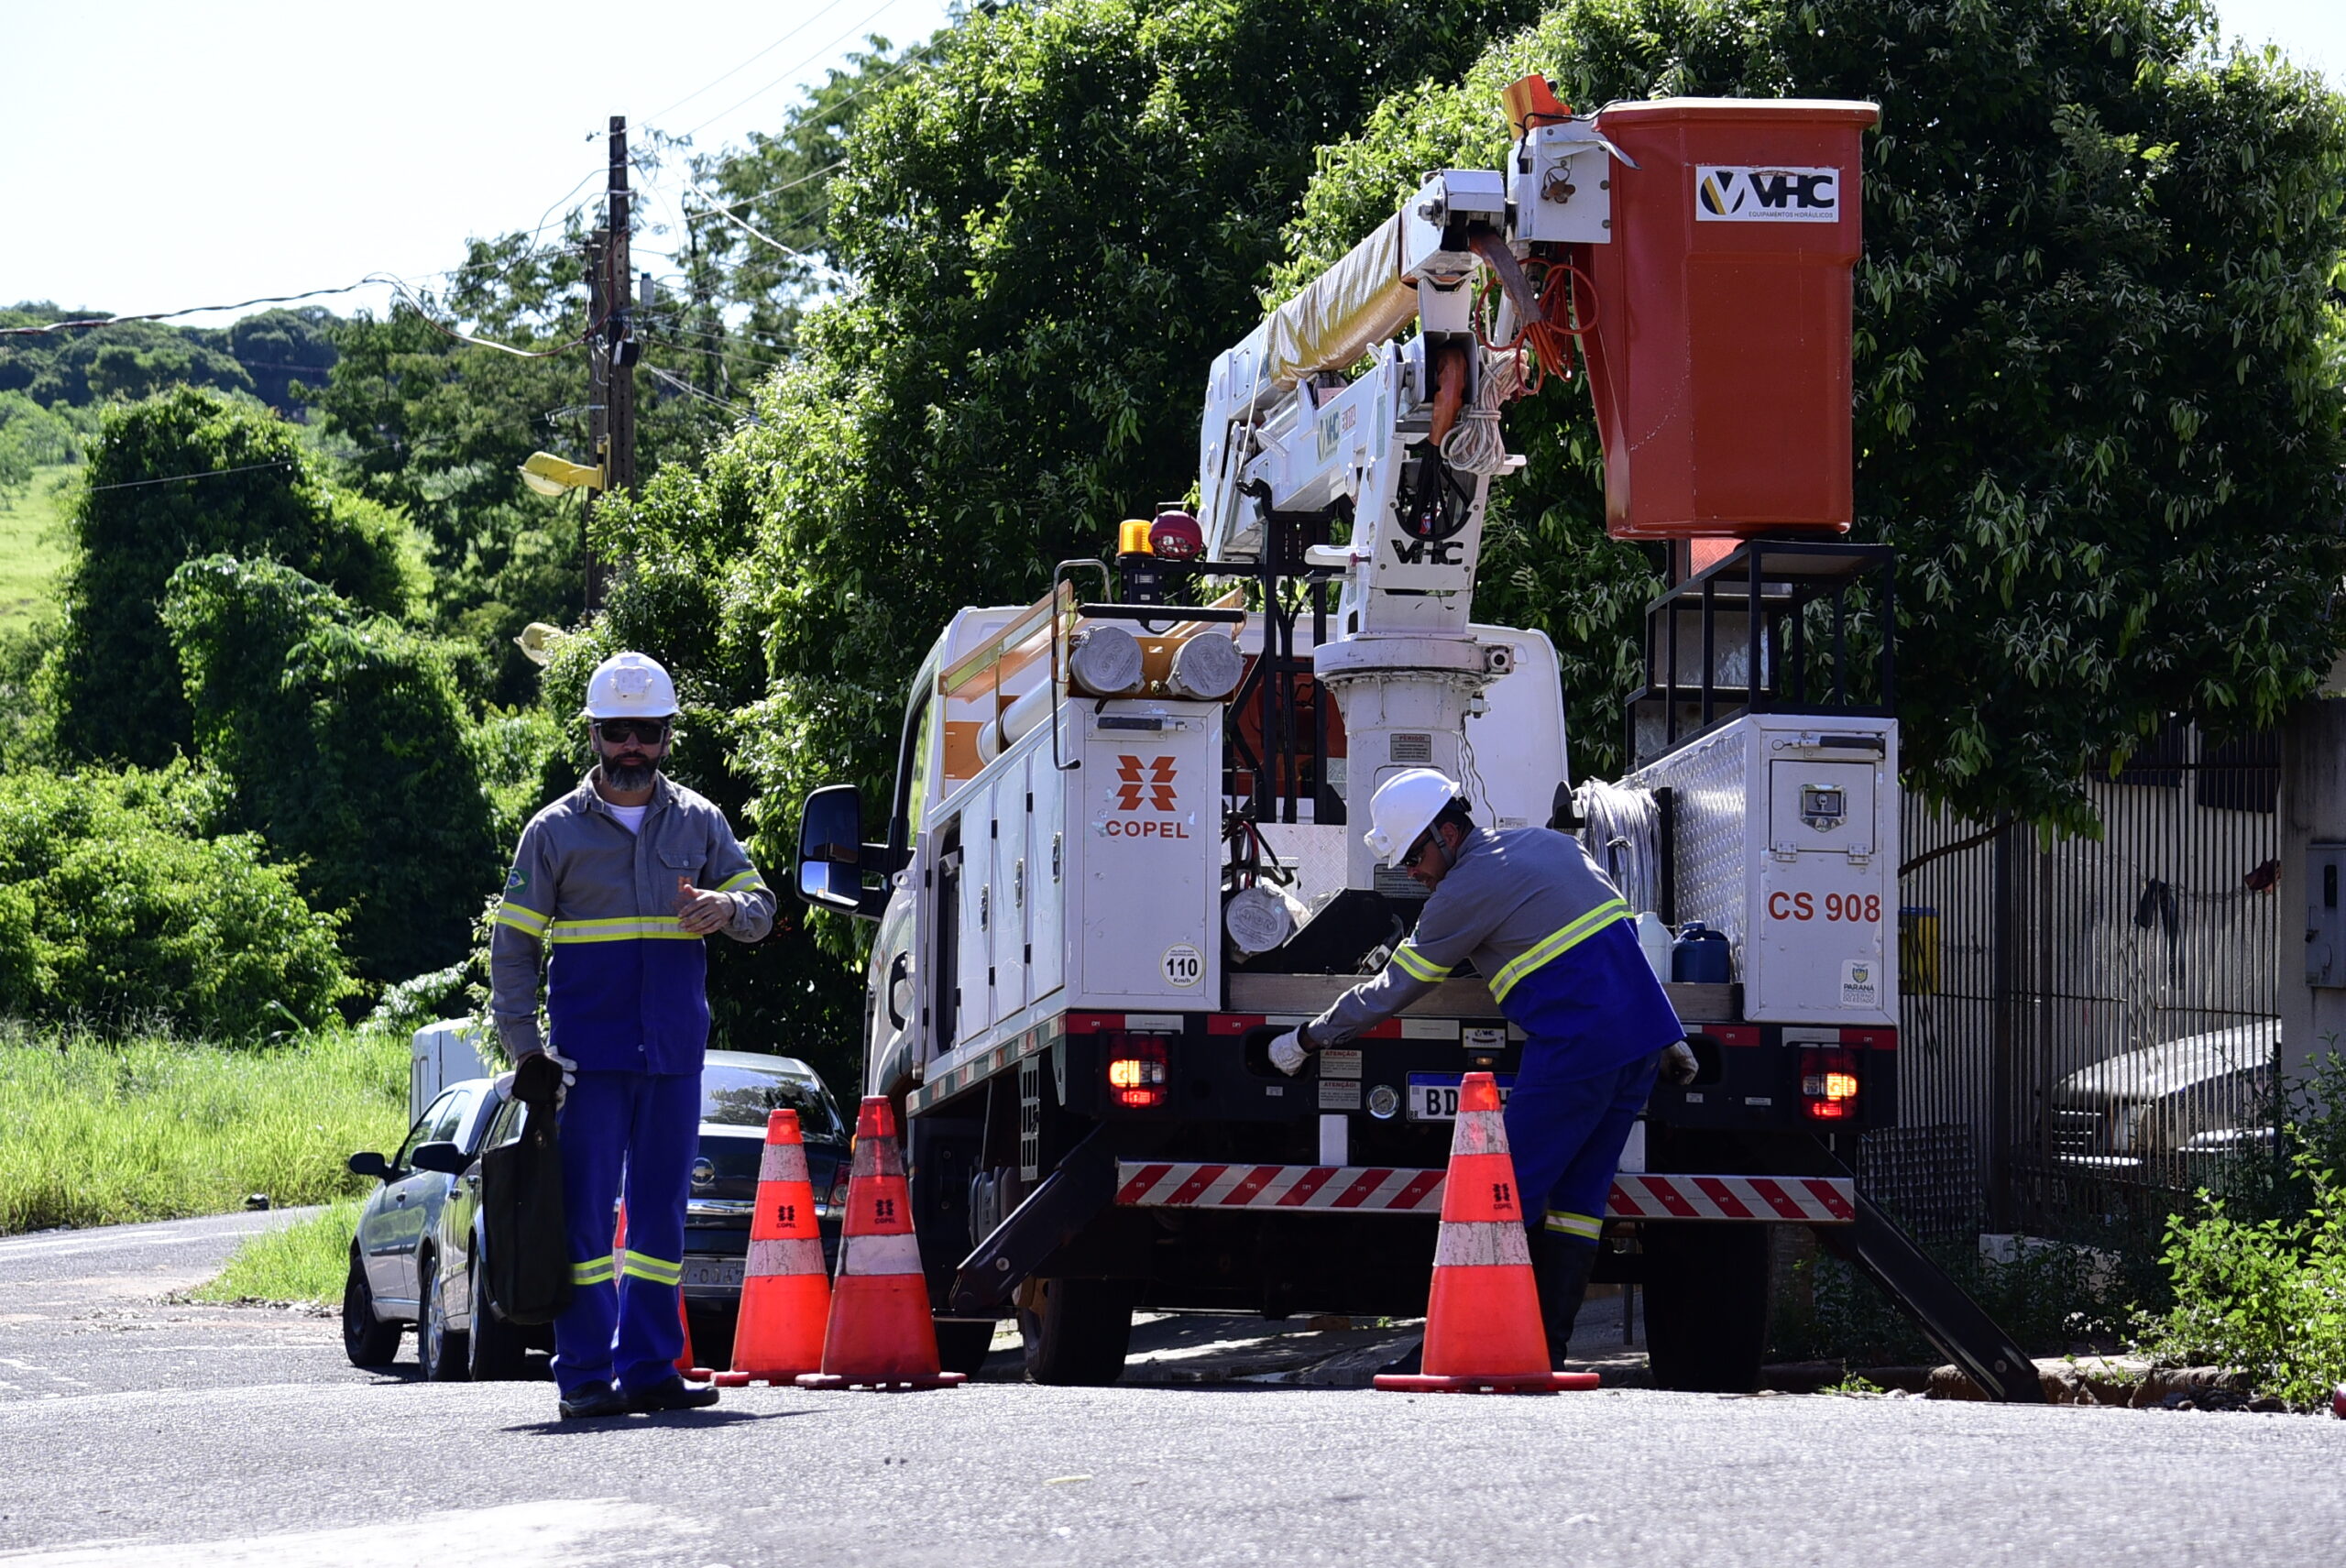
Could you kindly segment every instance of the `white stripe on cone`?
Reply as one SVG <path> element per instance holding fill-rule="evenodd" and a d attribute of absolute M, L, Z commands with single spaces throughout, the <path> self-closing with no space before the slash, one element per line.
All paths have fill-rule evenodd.
<path fill-rule="evenodd" d="M 826 1273 L 826 1267 L 819 1238 L 789 1238 L 750 1241 L 744 1277 L 755 1277 Z"/>
<path fill-rule="evenodd" d="M 1520 1223 L 1500 1222 L 1449 1222 L 1442 1225 L 1434 1261 L 1436 1267 L 1529 1266 L 1530 1261 L 1526 1234 Z"/>
<path fill-rule="evenodd" d="M 842 1276 L 921 1276 L 923 1269 L 915 1235 L 910 1234 L 891 1235 L 861 1235 L 844 1239 L 839 1271 Z"/>
<path fill-rule="evenodd" d="M 766 1144 L 762 1150 L 759 1178 L 761 1183 L 778 1181 L 810 1182 L 803 1144 Z"/>

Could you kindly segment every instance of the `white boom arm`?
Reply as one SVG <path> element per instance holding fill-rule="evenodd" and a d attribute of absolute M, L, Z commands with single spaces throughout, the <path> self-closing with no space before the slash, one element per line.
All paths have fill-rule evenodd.
<path fill-rule="evenodd" d="M 1349 819 L 1365 825 L 1376 784 L 1397 767 L 1432 764 L 1460 778 L 1464 720 L 1498 669 L 1469 630 L 1489 479 L 1520 466 L 1489 430 L 1470 469 L 1461 450 L 1464 414 L 1439 451 L 1431 442 L 1438 392 L 1473 406 L 1505 362 L 1478 346 L 1472 314 L 1482 270 L 1528 254 L 1535 243 L 1606 243 L 1610 234 L 1608 147 L 1589 118 L 1539 124 L 1514 145 L 1506 171 L 1447 170 L 1431 177 L 1399 212 L 1212 364 L 1200 432 L 1200 520 L 1210 561 L 1260 562 L 1272 513 L 1314 513 L 1348 501 L 1353 520 L 1350 541 L 1312 550 L 1308 565 L 1343 571 L 1337 635 L 1315 651 L 1315 671 L 1343 707 L 1351 761 L 1343 790 Z M 1347 883 L 1373 886 L 1373 864 L 1354 833 Z M 1499 334 L 1511 336 L 1520 318 L 1512 290 L 1499 314 Z M 1365 356 L 1369 367 L 1348 383 L 1343 375 Z"/>

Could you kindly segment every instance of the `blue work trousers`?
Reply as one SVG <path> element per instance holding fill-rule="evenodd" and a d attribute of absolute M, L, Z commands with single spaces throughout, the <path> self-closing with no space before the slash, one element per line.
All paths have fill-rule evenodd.
<path fill-rule="evenodd" d="M 613 1381 L 630 1395 L 670 1380 L 684 1345 L 678 1293 L 691 1166 L 697 1150 L 701 1075 L 580 1070 L 559 1117 L 568 1249 L 574 1281 L 573 1301 L 555 1320 L 554 1373 L 563 1397 Z M 614 1264 L 615 1201 L 624 1197 L 628 1228 L 624 1255 Z"/>
<path fill-rule="evenodd" d="M 1567 1044 L 1534 1036 L 1526 1042 L 1517 1080 L 1505 1108 L 1504 1121 L 1528 1223 L 1540 1223 L 1544 1198 L 1546 1229 L 1571 1241 L 1595 1246 L 1618 1161 L 1635 1119 L 1645 1105 L 1657 1074 L 1661 1053 L 1651 1053 L 1592 1075 L 1574 1075 L 1575 1063 L 1587 1058 Z"/>

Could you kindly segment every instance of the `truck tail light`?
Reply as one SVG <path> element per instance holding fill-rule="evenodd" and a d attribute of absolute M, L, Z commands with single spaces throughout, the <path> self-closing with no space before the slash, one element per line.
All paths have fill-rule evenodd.
<path fill-rule="evenodd" d="M 1146 1108 L 1165 1104 L 1169 1095 L 1167 1051 L 1162 1038 L 1137 1036 L 1114 1046 L 1106 1069 L 1112 1098 L 1116 1104 L 1131 1108 Z"/>
<path fill-rule="evenodd" d="M 1800 1063 L 1803 1114 L 1806 1119 L 1822 1122 L 1847 1121 L 1854 1117 L 1861 1085 L 1856 1053 L 1846 1048 L 1803 1049 Z"/>

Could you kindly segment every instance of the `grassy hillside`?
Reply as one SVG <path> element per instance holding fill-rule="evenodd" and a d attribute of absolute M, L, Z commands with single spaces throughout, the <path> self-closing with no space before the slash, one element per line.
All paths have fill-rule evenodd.
<path fill-rule="evenodd" d="M 12 630 L 33 619 L 36 613 L 53 603 L 52 581 L 64 558 L 63 535 L 59 510 L 59 487 L 77 467 L 62 465 L 40 468 L 28 487 L 0 497 L 0 630 Z"/>

